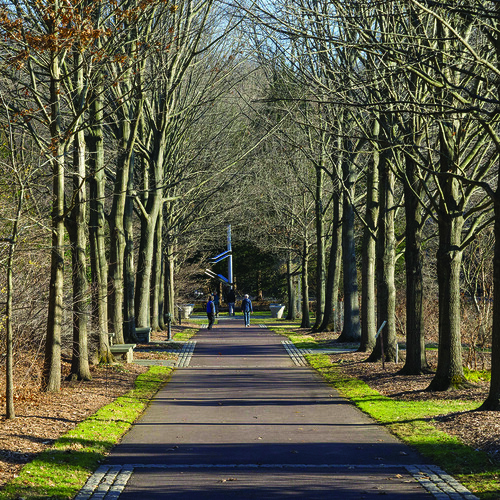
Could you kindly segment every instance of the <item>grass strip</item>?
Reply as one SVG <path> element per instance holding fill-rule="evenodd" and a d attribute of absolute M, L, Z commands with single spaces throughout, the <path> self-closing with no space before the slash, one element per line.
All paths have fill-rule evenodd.
<path fill-rule="evenodd" d="M 445 400 L 407 402 L 394 400 L 382 395 L 360 380 L 343 376 L 337 366 L 333 364 L 327 355 L 312 354 L 305 356 L 311 366 L 319 372 L 325 380 L 336 388 L 340 394 L 353 402 L 364 412 L 386 426 L 393 434 L 454 476 L 471 491 L 482 499 L 498 499 L 500 474 L 500 465 L 493 463 L 487 453 L 475 450 L 465 444 L 460 440 L 437 429 L 432 423 L 434 416 L 477 409 L 477 403 L 453 399 Z"/>
<path fill-rule="evenodd" d="M 0 492 L 0 500 L 10 500 L 22 498 L 26 500 L 43 499 L 69 499 L 73 498 L 104 459 L 107 454 L 143 412 L 150 400 L 169 379 L 172 368 L 167 367 L 153 366 L 148 372 L 138 376 L 135 382 L 135 388 L 101 409 L 56 441 L 52 447 L 42 453 L 34 460 L 25 466 L 17 477 L 6 485 Z"/>
<path fill-rule="evenodd" d="M 195 328 L 189 328 L 187 329 L 177 333 L 173 336 L 173 340 L 176 341 L 181 342 L 189 340 L 196 334 L 199 330 Z"/>

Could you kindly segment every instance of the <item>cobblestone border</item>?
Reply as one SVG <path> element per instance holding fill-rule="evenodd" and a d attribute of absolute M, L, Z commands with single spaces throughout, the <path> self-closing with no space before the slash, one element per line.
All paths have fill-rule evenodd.
<path fill-rule="evenodd" d="M 287 340 L 283 340 L 282 343 L 287 352 L 293 361 L 297 366 L 309 366 L 303 355 L 302 350 L 297 348 L 291 341 Z"/>
<path fill-rule="evenodd" d="M 176 367 L 180 368 L 184 368 L 188 367 L 190 362 L 196 345 L 196 341 L 188 341 L 184 343 L 184 344 L 179 354 L 178 361 L 177 359 Z"/>
<path fill-rule="evenodd" d="M 122 466 L 101 466 L 89 479 L 74 500 L 117 500 L 121 494 L 135 469 L 162 469 L 166 470 L 189 469 L 327 469 L 405 469 L 430 493 L 438 500 L 480 500 L 452 477 L 447 474 L 440 468 L 432 465 L 419 465 L 381 464 L 363 465 L 341 464 L 194 464 L 190 465 L 180 464 L 131 464 Z"/>

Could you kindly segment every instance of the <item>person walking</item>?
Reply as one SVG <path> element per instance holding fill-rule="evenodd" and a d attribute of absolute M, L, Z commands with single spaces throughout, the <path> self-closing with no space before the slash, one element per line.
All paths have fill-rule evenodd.
<path fill-rule="evenodd" d="M 220 301 L 220 297 L 216 290 L 216 292 L 214 293 L 214 297 L 215 315 L 217 319 L 219 316 Z"/>
<path fill-rule="evenodd" d="M 228 304 L 229 310 L 228 316 L 235 316 L 235 293 L 233 287 L 231 287 L 227 295 L 227 300 Z"/>
<path fill-rule="evenodd" d="M 250 325 L 250 315 L 253 310 L 252 303 L 250 299 L 248 294 L 245 294 L 244 298 L 242 301 L 242 309 L 244 316 L 245 327 L 249 327 Z"/>
<path fill-rule="evenodd" d="M 215 321 L 215 307 L 212 296 L 209 296 L 209 299 L 206 306 L 206 311 L 208 319 L 208 329 L 212 329 L 212 327 Z"/>

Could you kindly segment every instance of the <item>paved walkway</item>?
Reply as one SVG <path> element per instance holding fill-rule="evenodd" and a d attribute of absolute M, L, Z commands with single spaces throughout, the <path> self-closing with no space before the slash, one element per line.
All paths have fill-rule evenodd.
<path fill-rule="evenodd" d="M 308 367 L 299 366 L 291 351 L 284 348 L 283 338 L 255 325 L 244 329 L 242 321 L 223 321 L 213 330 L 202 330 L 194 338 L 196 345 L 190 361 L 175 371 L 170 382 L 159 393 L 143 416 L 113 451 L 105 465 L 98 470 L 76 498 L 80 500 L 101 498 L 127 500 L 150 499 L 218 500 L 233 499 L 368 499 L 381 496 L 390 500 L 446 498 L 476 498 L 441 470 L 427 465 L 423 459 L 342 398 Z"/>

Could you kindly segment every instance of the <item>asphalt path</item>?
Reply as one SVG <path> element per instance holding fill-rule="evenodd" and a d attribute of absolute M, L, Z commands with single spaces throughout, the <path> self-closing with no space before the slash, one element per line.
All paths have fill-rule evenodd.
<path fill-rule="evenodd" d="M 157 395 L 146 412 L 110 455 L 107 463 L 95 481 L 109 485 L 108 497 L 123 500 L 152 499 L 295 499 L 369 499 L 382 496 L 387 499 L 475 498 L 471 496 L 437 496 L 436 484 L 443 483 L 443 474 L 427 467 L 425 460 L 340 396 L 310 368 L 296 365 L 282 346 L 282 337 L 256 325 L 244 329 L 242 320 L 222 320 L 213 330 L 201 330 L 194 338 L 196 346 L 188 367 L 176 369 L 170 381 Z M 90 495 L 82 498 L 99 498 Z"/>

